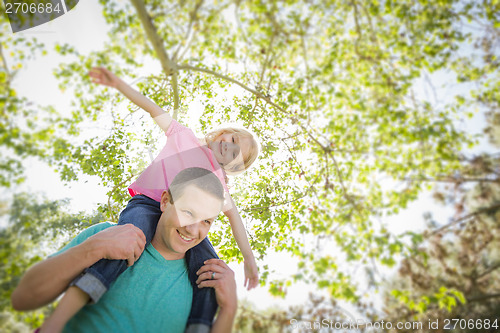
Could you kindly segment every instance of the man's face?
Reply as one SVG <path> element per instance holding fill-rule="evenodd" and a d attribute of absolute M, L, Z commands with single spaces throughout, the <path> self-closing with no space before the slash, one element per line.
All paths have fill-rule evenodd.
<path fill-rule="evenodd" d="M 219 213 L 223 202 L 219 199 L 193 185 L 188 185 L 183 191 L 180 197 L 174 199 L 174 204 L 170 203 L 170 198 L 167 191 L 162 192 L 161 207 L 162 212 L 152 243 L 156 250 L 168 260 L 180 259 L 184 257 L 186 251 L 200 243 L 207 235 L 211 225 Z"/>

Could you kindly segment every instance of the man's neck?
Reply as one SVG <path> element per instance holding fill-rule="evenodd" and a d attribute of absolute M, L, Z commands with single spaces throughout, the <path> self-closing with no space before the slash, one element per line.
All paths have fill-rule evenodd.
<path fill-rule="evenodd" d="M 151 242 L 151 244 L 162 257 L 167 260 L 177 260 L 182 259 L 185 257 L 185 253 L 179 253 L 175 252 L 170 249 L 167 248 L 161 241 L 157 239 L 156 234 L 155 236 Z"/>

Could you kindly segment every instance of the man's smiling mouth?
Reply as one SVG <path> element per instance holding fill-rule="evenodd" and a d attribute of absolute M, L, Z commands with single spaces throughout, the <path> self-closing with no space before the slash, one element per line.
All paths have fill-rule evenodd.
<path fill-rule="evenodd" d="M 195 238 L 191 238 L 183 234 L 178 230 L 177 231 L 178 233 L 182 239 L 188 242 L 193 240 Z"/>

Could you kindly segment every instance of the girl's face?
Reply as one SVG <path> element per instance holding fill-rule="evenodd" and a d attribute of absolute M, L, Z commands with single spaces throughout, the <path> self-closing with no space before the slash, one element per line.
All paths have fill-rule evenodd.
<path fill-rule="evenodd" d="M 217 160 L 221 165 L 225 169 L 230 169 L 239 164 L 243 164 L 244 158 L 246 158 L 250 152 L 251 144 L 251 138 L 241 138 L 233 133 L 223 133 L 210 142 L 208 146 L 213 152 Z"/>

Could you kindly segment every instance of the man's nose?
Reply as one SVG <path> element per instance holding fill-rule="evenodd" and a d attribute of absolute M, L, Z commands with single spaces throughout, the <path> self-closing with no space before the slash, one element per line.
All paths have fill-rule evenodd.
<path fill-rule="evenodd" d="M 196 235 L 198 232 L 200 222 L 197 222 L 190 224 L 184 227 L 187 229 L 185 230 L 189 232 L 190 236 L 196 236 Z"/>

